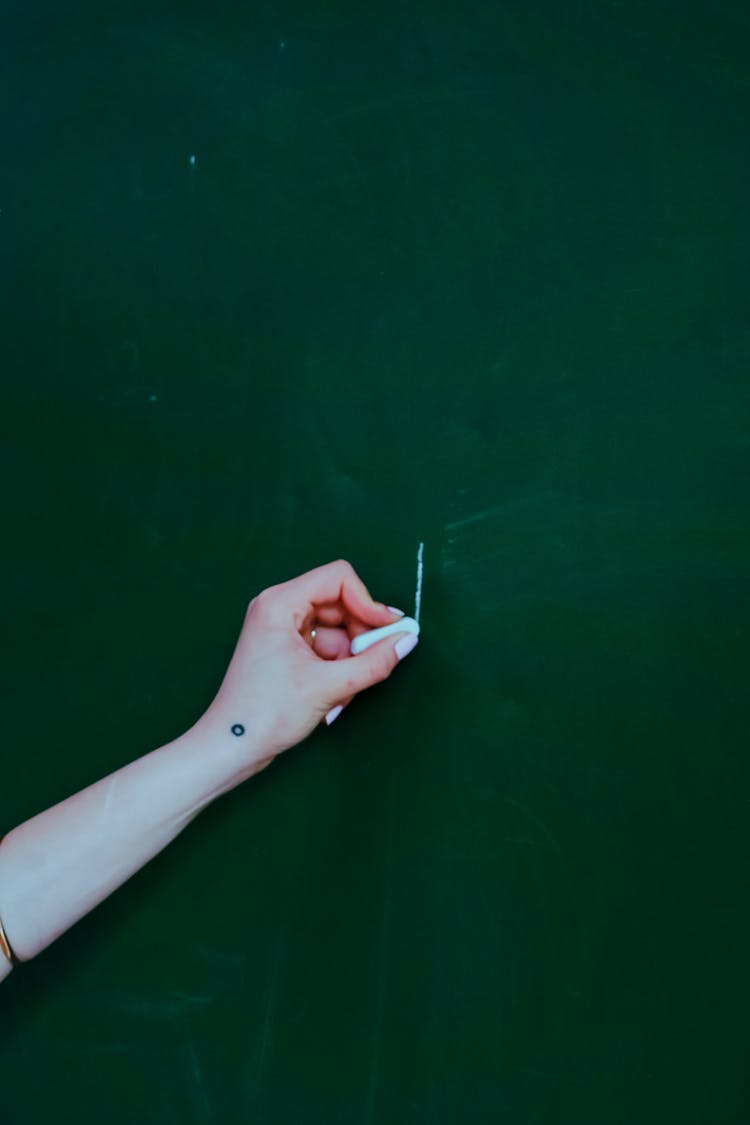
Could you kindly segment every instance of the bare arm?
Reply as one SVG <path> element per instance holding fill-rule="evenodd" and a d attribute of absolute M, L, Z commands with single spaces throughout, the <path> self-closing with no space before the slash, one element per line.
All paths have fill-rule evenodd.
<path fill-rule="evenodd" d="M 35 956 L 161 851 L 209 803 L 249 775 L 229 728 L 220 734 L 197 726 L 178 739 L 150 753 L 11 830 L 0 845 L 0 900 L 3 926 L 17 958 L 24 961 Z"/>
<path fill-rule="evenodd" d="M 387 678 L 405 650 L 398 643 L 407 637 L 407 649 L 417 641 L 403 632 L 381 641 L 355 657 L 349 655 L 353 637 L 398 619 L 399 614 L 374 601 L 349 564 L 339 560 L 264 592 L 250 604 L 238 643 L 218 695 L 204 716 L 186 733 L 13 829 L 0 843 L 0 921 L 19 961 L 34 957 L 163 849 L 209 803 L 268 765 L 277 754 L 303 740 L 326 716 L 331 717 L 360 691 Z M 12 965 L 0 951 L 0 981 L 8 974 Z"/>

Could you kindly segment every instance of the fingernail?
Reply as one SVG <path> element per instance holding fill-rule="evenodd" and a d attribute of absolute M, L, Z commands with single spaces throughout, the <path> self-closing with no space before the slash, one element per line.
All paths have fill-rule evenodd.
<path fill-rule="evenodd" d="M 343 709 L 343 705 L 337 705 L 329 711 L 325 717 L 326 724 L 330 726 L 341 713 Z"/>
<path fill-rule="evenodd" d="M 411 652 L 412 652 L 419 640 L 418 636 L 413 634 L 409 634 L 402 637 L 395 645 L 395 651 L 399 660 L 401 660 Z"/>
<path fill-rule="evenodd" d="M 396 607 L 390 606 L 386 606 L 391 612 L 396 614 L 401 617 L 405 616 L 404 612 Z"/>

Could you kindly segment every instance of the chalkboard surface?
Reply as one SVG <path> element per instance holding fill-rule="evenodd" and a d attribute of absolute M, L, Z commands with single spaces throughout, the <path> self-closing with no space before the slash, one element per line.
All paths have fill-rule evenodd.
<path fill-rule="evenodd" d="M 260 776 L 211 807 L 173 845 L 98 910 L 3 984 L 0 996 L 0 1114 L 4 1124 L 361 1125 L 611 1125 L 748 1122 L 748 718 L 750 387 L 748 152 L 750 22 L 744 3 L 402 3 L 397 5 L 21 2 L 4 4 L 0 48 L 0 298 L 3 440 L 3 721 L 0 824 L 4 830 L 189 728 L 215 695 L 251 596 L 338 556 L 350 559 L 376 597 L 413 611 L 417 543 L 425 541 L 421 645 L 404 667 Z"/>

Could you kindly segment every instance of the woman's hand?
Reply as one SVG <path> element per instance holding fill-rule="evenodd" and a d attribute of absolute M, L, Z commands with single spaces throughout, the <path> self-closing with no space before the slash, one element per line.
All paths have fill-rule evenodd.
<path fill-rule="evenodd" d="M 387 678 L 401 657 L 413 648 L 418 639 L 405 632 L 386 638 L 354 657 L 350 656 L 350 642 L 357 634 L 398 621 L 400 613 L 372 600 L 366 587 L 349 563 L 340 559 L 263 591 L 250 603 L 236 649 L 216 699 L 197 725 L 236 732 L 238 750 L 244 744 L 251 759 L 246 765 L 250 774 L 264 767 L 279 753 L 306 738 L 327 715 L 330 722 L 357 693 Z"/>

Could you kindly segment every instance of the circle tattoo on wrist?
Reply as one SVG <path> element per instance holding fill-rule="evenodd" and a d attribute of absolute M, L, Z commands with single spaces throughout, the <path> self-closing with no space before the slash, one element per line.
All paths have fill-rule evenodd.
<path fill-rule="evenodd" d="M 238 723 L 231 726 L 231 731 L 235 736 L 241 736 L 245 733 L 245 729 L 244 725 Z"/>

